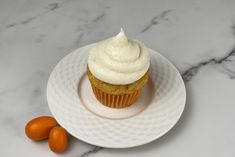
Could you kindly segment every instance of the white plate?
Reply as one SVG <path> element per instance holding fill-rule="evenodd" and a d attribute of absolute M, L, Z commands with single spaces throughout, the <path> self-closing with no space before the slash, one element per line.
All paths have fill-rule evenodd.
<path fill-rule="evenodd" d="M 154 50 L 149 49 L 151 57 L 150 80 L 146 86 L 142 95 L 136 103 L 127 108 L 121 109 L 113 109 L 103 106 L 95 99 L 85 73 L 87 64 L 87 58 L 92 44 L 78 49 L 68 55 L 57 64 L 50 76 L 47 87 L 47 98 L 49 107 L 52 113 L 60 125 L 64 127 L 70 134 L 79 139 L 88 143 L 99 146 L 111 148 L 125 148 L 139 146 L 150 142 L 160 137 L 170 130 L 176 123 L 179 119 L 184 109 L 186 97 L 185 87 L 181 76 L 177 70 L 169 61 Z"/>

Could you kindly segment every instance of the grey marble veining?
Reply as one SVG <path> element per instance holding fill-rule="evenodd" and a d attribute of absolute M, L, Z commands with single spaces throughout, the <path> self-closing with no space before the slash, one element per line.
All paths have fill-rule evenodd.
<path fill-rule="evenodd" d="M 165 10 L 163 11 L 159 14 L 160 15 L 155 16 L 152 18 L 150 23 L 142 30 L 141 29 L 141 33 L 143 33 L 150 29 L 153 25 L 158 25 L 156 24 L 160 23 L 161 20 L 166 20 L 167 21 L 168 20 L 167 15 L 173 10 Z"/>
<path fill-rule="evenodd" d="M 231 52 L 226 55 L 222 57 L 217 59 L 218 58 L 212 58 L 208 60 L 204 61 L 201 62 L 195 65 L 188 69 L 184 72 L 183 72 L 182 76 L 185 82 L 187 82 L 191 80 L 191 78 L 195 76 L 200 68 L 201 68 L 208 65 L 209 64 L 211 64 L 223 66 L 223 72 L 227 75 L 228 75 L 230 79 L 234 79 L 235 77 L 235 67 L 233 66 L 230 69 L 229 67 L 224 65 L 224 63 L 228 65 L 233 65 L 235 56 L 235 50 L 234 48 Z"/>
<path fill-rule="evenodd" d="M 234 95 L 235 91 L 235 2 L 231 0 L 222 1 L 218 0 L 201 0 L 197 1 L 189 0 L 172 1 L 168 0 L 148 0 L 144 1 L 138 0 L 117 1 L 113 0 L 56 0 L 46 1 L 24 0 L 14 1 L 2 0 L 0 4 L 0 123 L 0 140 L 1 155 L 6 157 L 17 156 L 27 157 L 34 156 L 57 156 L 80 157 L 94 156 L 101 157 L 133 157 L 144 156 L 153 157 L 157 155 L 162 157 L 173 156 L 219 156 L 233 157 L 235 153 L 235 127 L 234 123 L 235 115 Z M 180 120 L 174 128 L 161 138 L 149 144 L 135 148 L 125 149 L 108 149 L 90 145 L 71 137 L 69 150 L 59 156 L 50 152 L 46 142 L 33 142 L 27 139 L 24 133 L 24 126 L 29 119 L 38 116 L 51 114 L 47 105 L 46 96 L 46 86 L 49 75 L 56 63 L 76 48 L 99 41 L 117 33 L 122 26 L 129 36 L 141 40 L 149 47 L 160 52 L 176 65 L 185 81 L 187 93 L 187 102 L 185 110 Z"/>

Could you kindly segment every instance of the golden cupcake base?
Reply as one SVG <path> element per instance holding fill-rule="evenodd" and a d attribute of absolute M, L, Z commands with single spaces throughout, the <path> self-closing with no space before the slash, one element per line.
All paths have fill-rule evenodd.
<path fill-rule="evenodd" d="M 102 103 L 104 105 L 108 107 L 115 108 L 122 108 L 127 107 L 134 103 L 139 97 L 141 93 L 142 89 L 142 88 L 137 90 L 134 92 L 130 94 L 116 95 L 106 93 L 100 90 L 91 84 L 92 89 L 94 94 L 98 101 Z"/>
<path fill-rule="evenodd" d="M 94 76 L 90 71 L 88 67 L 87 68 L 87 73 L 93 92 L 98 101 L 102 103 L 104 105 L 113 108 L 122 108 L 127 107 L 134 103 L 139 97 L 143 88 L 144 88 L 144 85 L 148 82 L 149 76 L 148 72 L 141 78 L 138 80 L 130 84 L 124 85 L 113 85 L 102 81 L 94 77 Z"/>

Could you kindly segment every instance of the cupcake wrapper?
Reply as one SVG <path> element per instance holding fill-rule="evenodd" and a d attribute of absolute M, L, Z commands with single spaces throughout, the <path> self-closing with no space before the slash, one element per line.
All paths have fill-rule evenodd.
<path fill-rule="evenodd" d="M 119 95 L 115 95 L 107 93 L 104 92 L 100 90 L 91 84 L 93 92 L 97 99 L 99 101 L 104 105 L 108 107 L 115 108 L 122 108 L 127 107 L 134 103 L 139 97 L 141 93 L 142 89 L 142 88 L 137 90 L 134 92 L 130 94 Z"/>

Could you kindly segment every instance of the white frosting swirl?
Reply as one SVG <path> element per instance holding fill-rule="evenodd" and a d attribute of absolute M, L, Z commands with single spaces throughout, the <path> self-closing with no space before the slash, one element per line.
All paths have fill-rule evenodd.
<path fill-rule="evenodd" d="M 132 83 L 140 78 L 148 71 L 150 63 L 149 54 L 147 49 L 144 44 L 136 40 L 128 39 L 122 29 L 121 29 L 120 33 L 113 38 L 109 38 L 103 41 L 99 42 L 91 49 L 90 54 L 88 60 L 88 65 L 89 69 L 94 76 L 100 80 L 110 84 L 119 85 L 123 85 Z"/>

